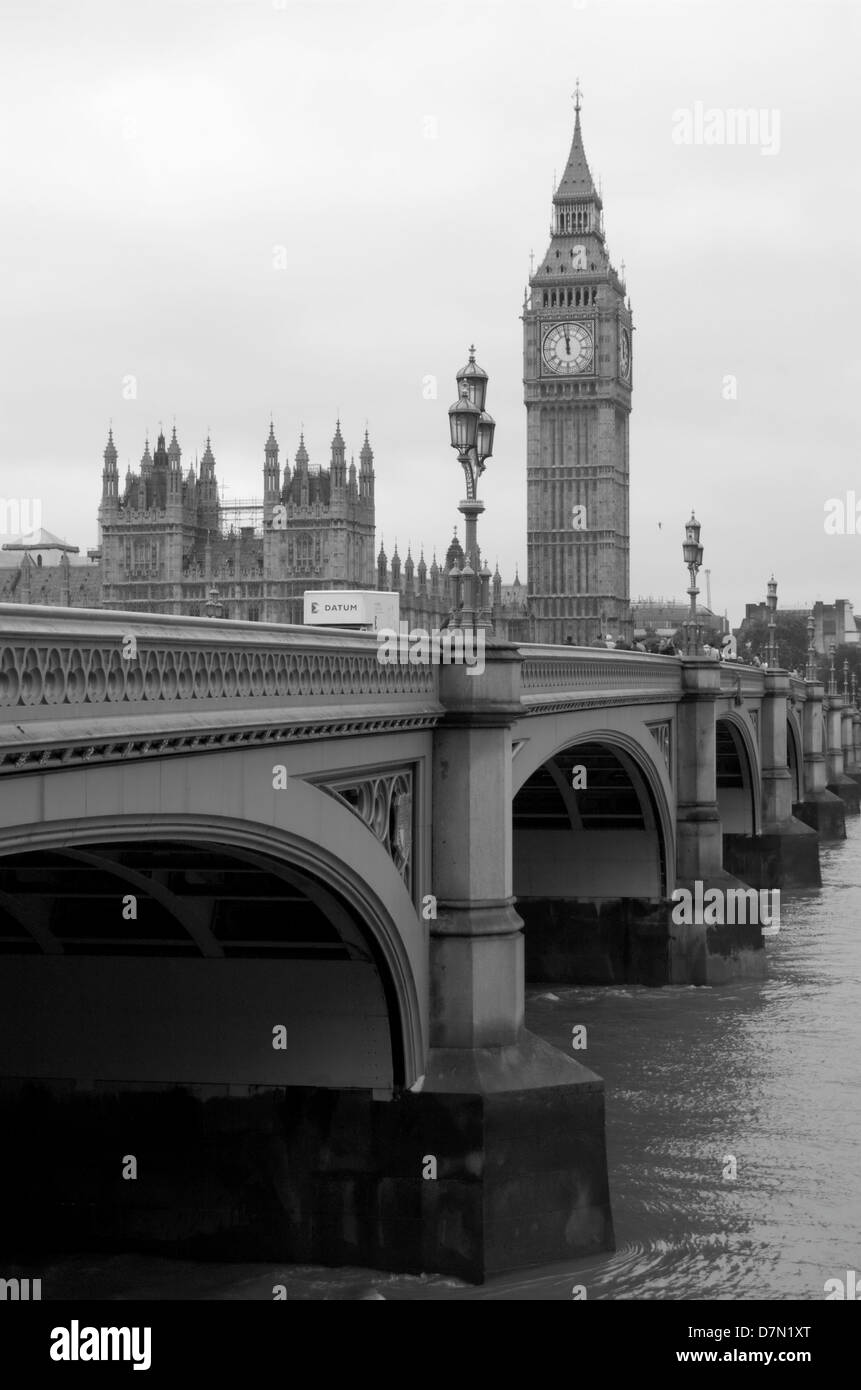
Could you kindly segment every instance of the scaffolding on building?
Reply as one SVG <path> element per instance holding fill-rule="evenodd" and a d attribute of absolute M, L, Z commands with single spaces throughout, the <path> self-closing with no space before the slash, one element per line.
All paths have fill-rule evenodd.
<path fill-rule="evenodd" d="M 225 501 L 222 497 L 219 501 L 219 529 L 221 536 L 227 538 L 243 534 L 249 534 L 255 537 L 262 537 L 264 533 L 264 503 L 257 499 L 240 499 Z"/>

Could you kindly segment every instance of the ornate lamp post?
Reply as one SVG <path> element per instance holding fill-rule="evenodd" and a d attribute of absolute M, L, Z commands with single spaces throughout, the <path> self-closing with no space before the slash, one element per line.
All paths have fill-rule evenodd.
<path fill-rule="evenodd" d="M 476 627 L 489 627 L 489 570 L 481 565 L 477 542 L 477 520 L 485 505 L 476 498 L 478 481 L 485 468 L 485 460 L 492 456 L 495 422 L 485 409 L 488 375 L 475 363 L 475 347 L 470 347 L 469 363 L 457 372 L 459 398 L 449 410 L 451 445 L 458 453 L 458 460 L 463 468 L 466 481 L 466 497 L 457 507 L 465 519 L 464 564 L 458 574 L 454 576 L 456 593 L 463 592 L 463 603 L 459 610 L 457 604 L 452 620 L 453 626 Z"/>
<path fill-rule="evenodd" d="M 808 681 L 815 681 L 817 677 L 816 652 L 814 643 L 815 621 L 812 611 L 808 616 L 806 625 L 808 637 L 807 662 L 805 677 Z"/>
<path fill-rule="evenodd" d="M 837 697 L 837 689 L 835 671 L 835 660 L 836 644 L 833 638 L 829 645 L 830 659 L 830 664 L 828 690 L 829 697 Z"/>
<path fill-rule="evenodd" d="M 768 633 L 767 656 L 767 664 L 770 669 L 779 665 L 779 656 L 776 637 L 777 584 L 772 574 L 767 586 Z"/>
<path fill-rule="evenodd" d="M 692 510 L 691 519 L 685 524 L 685 539 L 683 545 L 683 558 L 689 572 L 690 584 L 688 591 L 690 602 L 689 622 L 685 625 L 686 635 L 686 655 L 693 656 L 698 653 L 700 632 L 697 618 L 696 599 L 699 591 L 696 585 L 696 576 L 702 564 L 704 549 L 699 539 L 701 527 Z"/>
<path fill-rule="evenodd" d="M 843 665 L 843 685 L 842 696 L 844 701 L 848 704 L 849 698 L 849 663 L 847 658 L 844 658 Z"/>

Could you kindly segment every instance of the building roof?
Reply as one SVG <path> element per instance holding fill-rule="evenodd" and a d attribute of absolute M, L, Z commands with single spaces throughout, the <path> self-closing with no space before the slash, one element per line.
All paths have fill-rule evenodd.
<path fill-rule="evenodd" d="M 3 544 L 2 550 L 7 551 L 30 552 L 55 550 L 72 554 L 79 554 L 79 547 L 71 545 L 61 540 L 44 528 L 40 528 Z"/>

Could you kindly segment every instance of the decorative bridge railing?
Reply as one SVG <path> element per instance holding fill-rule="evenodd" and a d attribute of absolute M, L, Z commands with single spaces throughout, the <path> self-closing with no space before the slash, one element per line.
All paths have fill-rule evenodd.
<path fill-rule="evenodd" d="M 524 660 L 521 669 L 522 702 L 526 713 L 541 713 L 555 709 L 597 705 L 647 703 L 678 700 L 682 690 L 681 664 L 677 658 L 641 653 L 620 653 L 605 649 L 527 645 L 519 648 Z"/>
<path fill-rule="evenodd" d="M 439 697 L 439 668 L 432 664 L 383 664 L 373 634 L 199 618 L 153 616 L 95 610 L 0 605 L 0 772 L 205 749 L 433 728 L 445 713 Z M 682 664 L 677 658 L 601 649 L 521 646 L 521 702 L 525 715 L 611 705 L 674 703 L 682 694 Z M 756 698 L 762 693 L 764 673 L 754 667 L 721 666 L 721 692 Z M 792 679 L 794 700 L 804 699 L 804 683 Z"/>
<path fill-rule="evenodd" d="M 744 665 L 740 663 L 729 662 L 721 664 L 721 690 L 723 694 L 739 695 L 743 698 L 760 698 L 764 692 L 766 672 L 765 668 Z M 796 704 L 805 702 L 807 698 L 807 684 L 805 679 L 790 675 L 789 682 L 791 699 Z"/>
<path fill-rule="evenodd" d="M 209 748 L 433 727 L 441 717 L 437 668 L 425 665 L 384 665 L 378 661 L 374 635 L 197 618 L 163 618 L 95 610 L 76 610 L 0 605 L 0 771 L 18 771 L 86 761 L 193 751 Z"/>

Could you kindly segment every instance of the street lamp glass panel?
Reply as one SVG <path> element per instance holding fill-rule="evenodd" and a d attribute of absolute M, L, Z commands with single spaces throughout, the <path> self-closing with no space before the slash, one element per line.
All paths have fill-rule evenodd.
<path fill-rule="evenodd" d="M 486 412 L 482 410 L 477 429 L 477 448 L 478 458 L 482 461 L 492 456 L 495 427 L 495 420 Z"/>
<path fill-rule="evenodd" d="M 459 370 L 456 376 L 459 390 L 466 386 L 470 400 L 480 411 L 484 409 L 485 404 L 488 378 L 487 374 L 475 361 L 474 350 L 471 349 L 470 358 L 468 364 Z"/>
<path fill-rule="evenodd" d="M 480 414 L 479 409 L 469 400 L 464 386 L 464 394 L 449 410 L 451 446 L 464 454 L 475 445 Z"/>

